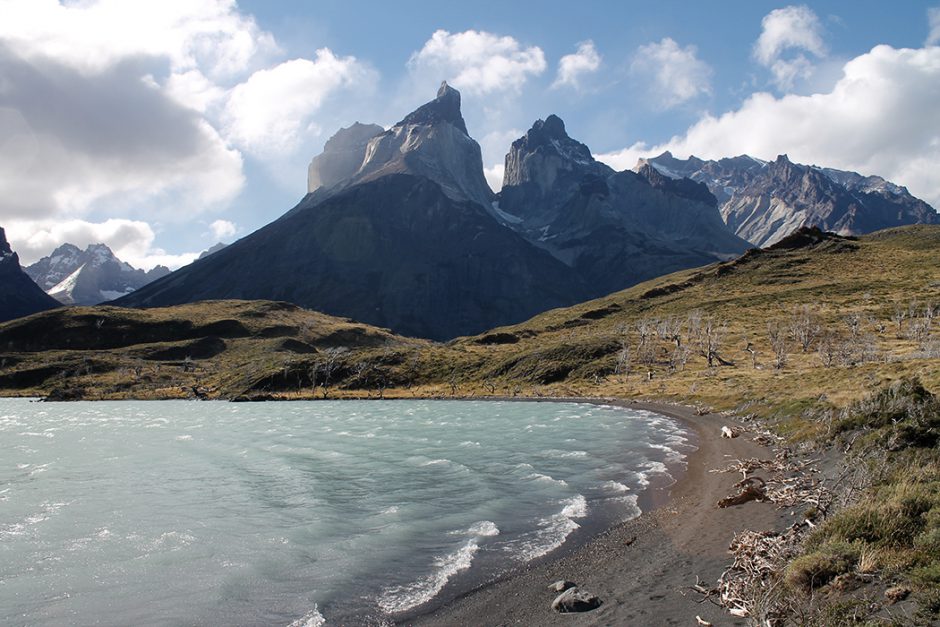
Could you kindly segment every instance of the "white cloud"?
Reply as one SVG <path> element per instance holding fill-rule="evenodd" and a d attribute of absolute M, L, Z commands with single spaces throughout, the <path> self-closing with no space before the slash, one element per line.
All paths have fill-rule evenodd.
<path fill-rule="evenodd" d="M 497 163 L 490 167 L 484 167 L 484 175 L 490 188 L 495 192 L 499 192 L 502 188 L 505 167 L 503 163 Z"/>
<path fill-rule="evenodd" d="M 637 157 L 658 154 L 667 149 L 682 157 L 692 154 L 702 158 L 717 158 L 745 153 L 767 160 L 786 152 L 793 161 L 857 171 L 865 175 L 876 174 L 908 187 L 910 191 L 936 207 L 940 206 L 940 127 L 940 48 L 897 49 L 882 45 L 846 63 L 841 77 L 830 92 L 803 96 L 791 94 L 780 97 L 767 93 L 754 93 L 740 108 L 717 117 L 706 115 L 683 134 L 657 147 L 639 143 L 620 151 L 597 156 L 616 169 L 633 168 Z"/>
<path fill-rule="evenodd" d="M 435 75 L 436 80 L 444 79 L 466 93 L 481 95 L 499 91 L 518 91 L 530 76 L 542 74 L 547 67 L 543 51 L 538 46 L 524 47 L 514 38 L 481 31 L 469 30 L 453 34 L 445 30 L 437 30 L 418 52 L 413 53 L 409 61 L 409 66 L 413 72 Z"/>
<path fill-rule="evenodd" d="M 199 67 L 221 76 L 238 73 L 261 57 L 276 53 L 278 49 L 272 35 L 259 29 L 253 18 L 239 13 L 236 3 L 231 0 L 162 0 L 158 2 L 132 2 L 125 0 L 101 0 L 60 4 L 57 0 L 5 0 L 4 18 L 0 23 L 0 40 L 8 42 L 25 57 L 53 57 L 87 73 L 98 73 L 123 62 L 127 57 L 138 56 L 168 59 L 172 69 L 182 71 Z"/>
<path fill-rule="evenodd" d="M 18 253 L 22 266 L 30 265 L 63 243 L 70 243 L 84 249 L 87 245 L 102 243 L 110 247 L 118 258 L 129 263 L 136 268 L 150 269 L 157 265 L 165 265 L 173 269 L 191 263 L 199 253 L 168 254 L 161 249 L 152 247 L 156 234 L 147 222 L 122 219 L 111 219 L 98 223 L 74 219 L 61 220 L 17 221 L 9 224 L 6 230 L 12 247 Z"/>
<path fill-rule="evenodd" d="M 223 117 L 227 136 L 252 153 L 272 157 L 293 151 L 300 142 L 303 129 L 310 124 L 312 117 L 330 94 L 340 89 L 373 82 L 373 72 L 354 57 L 337 57 L 328 49 L 317 50 L 315 60 L 293 59 L 269 69 L 259 70 L 233 89 L 227 103 Z"/>
<path fill-rule="evenodd" d="M 210 229 L 215 240 L 220 241 L 230 238 L 236 234 L 237 228 L 233 222 L 219 219 L 210 224 Z"/>
<path fill-rule="evenodd" d="M 595 72 L 599 69 L 601 62 L 601 57 L 595 48 L 593 41 L 579 42 L 576 53 L 565 55 L 559 61 L 556 78 L 552 86 L 556 87 L 568 86 L 576 89 L 580 88 L 580 80 L 583 75 Z"/>
<path fill-rule="evenodd" d="M 762 32 L 754 46 L 754 58 L 762 65 L 769 68 L 773 76 L 773 82 L 782 91 L 790 90 L 798 79 L 808 78 L 812 73 L 815 64 L 803 53 L 808 53 L 817 58 L 824 58 L 828 53 L 823 39 L 822 26 L 817 16 L 811 9 L 804 5 L 792 6 L 773 10 L 762 19 Z"/>
<path fill-rule="evenodd" d="M 927 46 L 940 44 L 940 7 L 936 7 L 934 8 L 929 8 L 927 12 L 928 16 L 929 32 L 926 42 Z"/>
<path fill-rule="evenodd" d="M 241 190 L 243 179 L 241 154 L 229 148 L 217 131 L 196 113 L 180 106 L 142 78 L 140 66 L 130 61 L 87 76 L 59 61 L 40 57 L 27 62 L 0 42 L 0 72 L 6 88 L 0 92 L 0 156 L 0 194 L 4 199 L 0 219 L 83 214 L 93 206 L 100 209 L 117 203 L 142 213 L 156 208 L 151 202 L 174 194 L 174 201 L 160 208 L 165 217 L 183 218 L 229 201 Z"/>
<path fill-rule="evenodd" d="M 639 48 L 631 64 L 631 72 L 649 80 L 651 93 L 659 105 L 669 108 L 679 105 L 711 91 L 710 82 L 712 71 L 709 65 L 698 58 L 695 46 L 682 47 L 672 39 L 667 37 L 656 43 L 650 43 Z"/>

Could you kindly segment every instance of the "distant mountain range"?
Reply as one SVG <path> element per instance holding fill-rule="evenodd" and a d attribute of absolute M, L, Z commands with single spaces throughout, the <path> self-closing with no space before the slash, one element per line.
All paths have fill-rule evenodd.
<path fill-rule="evenodd" d="M 814 226 L 843 235 L 858 235 L 886 228 L 911 224 L 940 224 L 940 217 L 929 204 L 911 195 L 907 189 L 877 176 L 864 176 L 857 173 L 810 165 L 794 164 L 784 154 L 769 162 L 745 156 L 706 161 L 693 156 L 686 160 L 677 159 L 668 151 L 656 157 L 641 160 L 635 169 L 640 172 L 654 171 L 674 180 L 685 178 L 705 184 L 718 201 L 723 220 L 734 233 L 759 247 L 771 245 L 802 226 Z"/>
<path fill-rule="evenodd" d="M 25 268 L 25 272 L 47 293 L 62 304 L 92 305 L 112 300 L 125 295 L 171 272 L 166 266 L 158 266 L 149 271 L 137 269 L 117 258 L 108 246 L 101 244 L 93 244 L 82 250 L 76 246 L 67 243 L 60 246 L 50 255 Z"/>
<path fill-rule="evenodd" d="M 4 229 L 0 227 L 0 322 L 2 322 L 60 306 L 59 302 L 47 295 L 21 268 L 17 254 L 13 252 L 6 238 Z"/>
<path fill-rule="evenodd" d="M 443 340 L 526 319 L 539 312 L 605 294 L 659 274 L 734 256 L 747 248 L 747 243 L 725 230 L 715 202 L 703 185 L 696 196 L 676 192 L 672 185 L 656 186 L 633 172 L 617 173 L 593 159 L 588 149 L 567 136 L 562 121 L 553 115 L 515 142 L 507 161 L 507 188 L 496 196 L 485 182 L 480 147 L 469 135 L 460 110 L 460 93 L 444 83 L 433 100 L 410 113 L 388 130 L 359 123 L 337 133 L 309 166 L 309 194 L 283 217 L 224 249 L 116 301 L 126 306 L 160 306 L 206 299 L 238 298 L 286 300 L 330 314 L 345 316 L 404 334 Z M 542 207 L 543 199 L 551 199 L 551 207 Z"/>

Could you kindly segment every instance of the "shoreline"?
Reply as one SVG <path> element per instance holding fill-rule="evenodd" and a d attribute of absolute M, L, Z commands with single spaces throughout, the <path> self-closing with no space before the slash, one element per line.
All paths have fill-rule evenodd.
<path fill-rule="evenodd" d="M 773 504 L 754 502 L 721 510 L 716 506 L 716 501 L 734 492 L 733 484 L 740 478 L 736 474 L 709 472 L 726 466 L 733 459 L 768 456 L 769 449 L 752 441 L 746 434 L 733 439 L 721 438 L 721 426 L 741 426 L 739 421 L 720 414 L 697 415 L 695 408 L 664 403 L 608 398 L 492 399 L 534 402 L 577 402 L 644 410 L 670 417 L 695 434 L 697 449 L 686 456 L 686 468 L 671 486 L 645 492 L 640 516 L 618 524 L 565 550 L 564 544 L 553 554 L 514 570 L 501 578 L 481 585 L 439 605 L 397 616 L 395 625 L 448 626 L 462 624 L 487 625 L 589 625 L 632 624 L 682 625 L 695 624 L 696 615 L 715 624 L 747 625 L 746 619 L 733 617 L 720 608 L 702 600 L 690 587 L 699 582 L 710 588 L 731 561 L 727 549 L 735 532 L 745 529 L 780 529 L 793 521 L 789 511 L 778 510 Z M 558 614 L 550 608 L 556 594 L 546 588 L 556 580 L 570 580 L 602 599 L 600 608 L 580 614 Z"/>

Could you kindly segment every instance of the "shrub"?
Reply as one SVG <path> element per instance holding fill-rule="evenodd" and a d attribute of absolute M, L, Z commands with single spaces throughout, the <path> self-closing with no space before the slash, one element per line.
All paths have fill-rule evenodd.
<path fill-rule="evenodd" d="M 857 562 L 859 555 L 858 549 L 846 543 L 829 543 L 812 552 L 797 558 L 790 563 L 785 574 L 785 580 L 788 586 L 795 589 L 809 592 L 828 583 L 837 576 L 850 571 Z"/>

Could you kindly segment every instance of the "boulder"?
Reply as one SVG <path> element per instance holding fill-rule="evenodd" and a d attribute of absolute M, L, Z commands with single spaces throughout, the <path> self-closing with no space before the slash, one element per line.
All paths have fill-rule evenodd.
<path fill-rule="evenodd" d="M 547 586 L 549 590 L 555 592 L 560 593 L 572 588 L 576 587 L 576 584 L 573 582 L 565 580 L 559 580 Z"/>
<path fill-rule="evenodd" d="M 602 602 L 598 597 L 587 591 L 575 587 L 571 587 L 558 596 L 552 603 L 552 609 L 557 612 L 564 613 L 584 612 L 593 610 L 600 606 Z"/>

